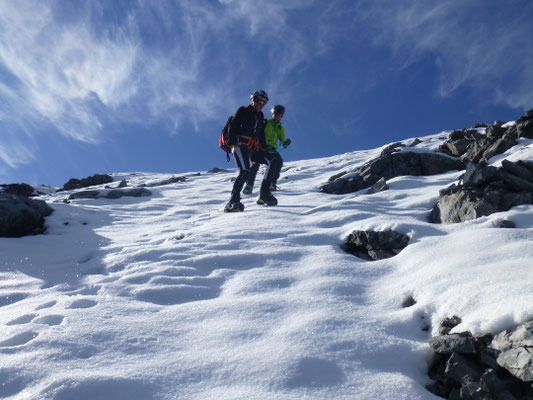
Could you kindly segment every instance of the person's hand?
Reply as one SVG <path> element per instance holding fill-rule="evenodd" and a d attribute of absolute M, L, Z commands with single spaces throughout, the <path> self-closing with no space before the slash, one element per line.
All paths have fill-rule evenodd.
<path fill-rule="evenodd" d="M 287 148 L 291 143 L 291 139 L 287 138 L 282 144 L 283 149 L 284 148 Z"/>

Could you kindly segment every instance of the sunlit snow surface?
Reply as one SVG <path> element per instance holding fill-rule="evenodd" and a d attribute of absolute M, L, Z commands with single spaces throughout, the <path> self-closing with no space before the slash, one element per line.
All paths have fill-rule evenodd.
<path fill-rule="evenodd" d="M 424 389 L 429 351 L 426 343 L 444 317 L 458 315 L 464 321 L 455 331 L 496 332 L 533 318 L 533 206 L 523 206 L 465 223 L 438 225 L 425 222 L 441 188 L 457 181 L 460 171 L 429 177 L 399 177 L 389 181 L 390 190 L 368 196 L 363 192 L 333 196 L 317 190 L 333 174 L 354 168 L 378 155 L 381 149 L 343 154 L 329 158 L 286 163 L 282 172 L 277 207 L 266 208 L 255 205 L 256 195 L 244 197 L 245 212 L 227 214 L 223 212 L 236 171 L 231 163 L 229 172 L 189 174 L 186 182 L 151 188 L 152 197 L 63 201 L 69 192 L 42 196 L 56 211 L 46 219 L 47 234 L 0 241 L 0 399 L 129 399 L 438 399 Z M 392 228 L 411 237 L 408 247 L 396 257 L 378 262 L 366 262 L 342 251 L 339 246 L 352 230 Z M 533 160 L 533 141 L 522 140 L 519 145 L 490 161 L 497 166 L 503 158 Z M 143 173 L 114 175 L 116 182 L 126 178 L 130 187 L 160 181 L 171 176 Z M 447 133 L 425 137 L 418 149 L 435 149 Z M 517 229 L 494 228 L 502 219 L 515 222 Z M 411 295 L 418 301 L 413 307 L 402 308 L 402 302 Z"/>

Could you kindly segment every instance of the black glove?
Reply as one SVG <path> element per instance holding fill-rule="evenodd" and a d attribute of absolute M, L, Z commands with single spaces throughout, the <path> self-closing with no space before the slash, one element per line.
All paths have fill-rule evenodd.
<path fill-rule="evenodd" d="M 291 139 L 287 138 L 282 144 L 283 149 L 284 148 L 288 147 L 291 143 Z"/>

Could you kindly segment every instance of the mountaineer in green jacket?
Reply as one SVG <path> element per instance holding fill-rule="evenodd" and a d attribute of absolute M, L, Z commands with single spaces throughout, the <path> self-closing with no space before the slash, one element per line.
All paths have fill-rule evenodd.
<path fill-rule="evenodd" d="M 285 107 L 281 105 L 274 105 L 271 110 L 272 118 L 268 119 L 264 128 L 265 134 L 265 139 L 267 146 L 267 151 L 275 158 L 279 159 L 279 163 L 283 166 L 283 161 L 278 150 L 278 141 L 283 149 L 287 147 L 291 143 L 291 139 L 285 138 L 285 130 L 281 123 L 281 119 L 283 118 L 285 111 Z M 247 180 L 245 188 L 243 190 L 243 194 L 251 194 L 252 192 L 257 172 L 259 167 L 259 163 L 254 163 L 251 168 L 251 170 Z M 270 188 L 271 192 L 277 190 L 276 182 L 279 177 L 279 173 L 274 178 Z"/>

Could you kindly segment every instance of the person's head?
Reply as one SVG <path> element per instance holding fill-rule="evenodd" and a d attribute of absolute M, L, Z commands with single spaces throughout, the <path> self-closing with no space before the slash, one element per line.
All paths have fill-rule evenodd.
<path fill-rule="evenodd" d="M 281 105 L 274 105 L 271 110 L 271 113 L 273 118 L 276 123 L 279 123 L 281 120 L 285 112 L 285 107 Z"/>
<path fill-rule="evenodd" d="M 264 106 L 268 103 L 269 99 L 267 93 L 263 90 L 255 90 L 250 96 L 250 100 L 252 105 L 255 109 L 258 112 L 262 110 Z"/>

